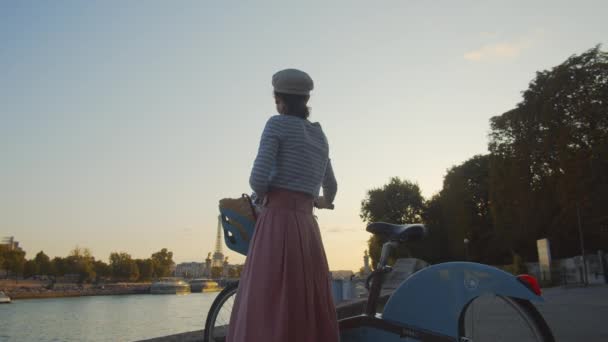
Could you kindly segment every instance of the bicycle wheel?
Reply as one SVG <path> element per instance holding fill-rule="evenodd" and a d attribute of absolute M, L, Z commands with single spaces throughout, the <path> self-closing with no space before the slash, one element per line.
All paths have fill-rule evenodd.
<path fill-rule="evenodd" d="M 527 300 L 493 295 L 487 295 L 474 299 L 461 313 L 459 324 L 460 336 L 460 342 L 507 341 L 531 341 L 554 342 L 555 340 L 549 327 L 534 305 Z"/>
<path fill-rule="evenodd" d="M 238 281 L 228 284 L 218 295 L 214 301 L 208 313 L 205 325 L 204 336 L 204 342 L 213 342 L 224 341 L 227 333 L 230 319 L 238 286 Z"/>

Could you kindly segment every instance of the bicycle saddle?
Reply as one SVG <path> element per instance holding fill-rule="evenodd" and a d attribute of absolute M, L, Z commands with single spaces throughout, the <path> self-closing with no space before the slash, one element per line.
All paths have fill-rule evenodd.
<path fill-rule="evenodd" d="M 427 231 L 426 227 L 421 224 L 408 224 L 400 225 L 381 222 L 375 222 L 369 224 L 366 229 L 370 233 L 388 238 L 388 240 L 396 240 L 402 242 L 408 242 L 420 240 L 426 235 Z"/>

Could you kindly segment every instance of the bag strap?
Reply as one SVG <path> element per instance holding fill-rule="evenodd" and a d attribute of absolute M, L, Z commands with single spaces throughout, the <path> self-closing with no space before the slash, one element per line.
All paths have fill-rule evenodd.
<path fill-rule="evenodd" d="M 255 208 L 251 199 L 249 195 L 245 194 L 242 194 L 242 197 L 246 199 L 249 205 L 253 215 L 254 219 L 257 220 L 257 214 Z"/>

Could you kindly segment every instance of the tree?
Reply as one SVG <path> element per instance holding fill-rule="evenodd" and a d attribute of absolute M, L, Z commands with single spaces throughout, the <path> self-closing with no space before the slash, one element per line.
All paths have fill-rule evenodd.
<path fill-rule="evenodd" d="M 110 263 L 109 264 L 112 271 L 112 276 L 116 279 L 127 281 L 136 281 L 139 277 L 139 271 L 137 265 L 130 255 L 124 252 L 116 253 L 118 252 L 112 252 L 109 259 Z"/>
<path fill-rule="evenodd" d="M 25 258 L 25 252 L 21 250 L 14 249 L 12 250 L 4 249 L 3 256 L 4 264 L 3 262 L 3 267 L 7 272 L 10 276 L 12 274 L 16 279 L 19 275 L 23 275 L 24 267 L 26 261 Z"/>
<path fill-rule="evenodd" d="M 43 275 L 50 275 L 52 272 L 50 259 L 43 251 L 39 251 L 41 252 L 37 253 L 34 259 L 38 269 L 38 274 Z"/>
<path fill-rule="evenodd" d="M 149 259 L 136 259 L 135 261 L 137 265 L 139 272 L 139 281 L 150 281 L 152 278 L 154 274 L 154 264 L 152 260 L 152 259 L 147 258 Z"/>
<path fill-rule="evenodd" d="M 535 239 L 547 237 L 552 241 L 552 251 L 555 256 L 570 256 L 579 253 L 578 242 L 571 236 L 577 236 L 577 210 L 582 218 L 584 234 L 590 249 L 596 249 L 608 242 L 600 232 L 601 224 L 605 224 L 605 214 L 608 210 L 608 148 L 608 54 L 601 51 L 599 46 L 578 55 L 574 55 L 558 66 L 538 73 L 523 95 L 523 100 L 512 110 L 491 119 L 490 149 L 490 207 L 496 228 L 508 249 L 526 259 L 536 257 Z"/>
<path fill-rule="evenodd" d="M 151 258 L 153 262 L 154 276 L 157 277 L 165 277 L 171 275 L 171 266 L 174 264 L 172 259 L 173 253 L 164 248 L 160 251 L 152 254 Z"/>
<path fill-rule="evenodd" d="M 490 157 L 486 155 L 477 155 L 457 166 L 452 167 L 445 176 L 442 189 L 439 195 L 440 207 L 439 215 L 443 215 L 443 224 L 448 224 L 448 229 L 444 229 L 448 243 L 444 247 L 452 258 L 465 259 L 465 248 L 469 248 L 467 258 L 484 263 L 506 263 L 512 257 L 507 248 L 502 248 L 503 244 L 500 240 L 500 235 L 495 231 L 490 210 L 489 192 L 489 165 Z M 469 241 L 468 246 L 464 245 L 464 238 Z"/>
<path fill-rule="evenodd" d="M 28 260 L 24 263 L 23 272 L 23 277 L 27 279 L 40 273 L 39 272 L 38 266 L 35 261 L 36 260 Z"/>
<path fill-rule="evenodd" d="M 54 257 L 51 262 L 51 267 L 52 275 L 57 276 L 62 276 L 68 273 L 66 258 L 56 257 Z"/>
<path fill-rule="evenodd" d="M 90 282 L 96 278 L 96 274 L 94 268 L 94 258 L 91 252 L 88 248 L 81 248 L 76 246 L 65 260 L 65 269 L 66 273 L 73 274 L 77 274 L 79 278 L 80 283 L 86 282 Z"/>
<path fill-rule="evenodd" d="M 423 198 L 418 185 L 409 181 L 401 179 L 397 177 L 392 177 L 389 182 L 381 188 L 376 188 L 368 191 L 366 198 L 361 203 L 361 212 L 360 216 L 364 222 L 376 222 L 380 221 L 398 224 L 413 223 L 420 222 L 424 208 L 423 203 Z"/>
<path fill-rule="evenodd" d="M 427 228 L 427 237 L 422 241 L 411 244 L 412 254 L 430 263 L 435 263 L 454 260 L 458 257 L 452 253 L 448 247 L 450 242 L 450 234 L 451 226 L 450 219 L 444 213 L 442 199 L 440 194 L 435 194 L 431 199 L 425 202 L 425 207 L 422 220 Z"/>
<path fill-rule="evenodd" d="M 96 260 L 93 264 L 94 269 L 96 274 L 96 281 L 99 281 L 101 277 L 102 278 L 108 278 L 112 276 L 112 271 L 110 265 L 109 265 L 104 262 L 100 260 Z"/>
<path fill-rule="evenodd" d="M 402 180 L 397 177 L 392 177 L 390 181 L 381 188 L 376 188 L 368 191 L 366 198 L 361 203 L 361 211 L 360 216 L 364 222 L 368 223 L 381 221 L 395 224 L 418 223 L 422 222 L 422 217 L 424 210 L 424 200 L 418 185 L 406 180 Z M 372 236 L 369 241 L 369 252 L 372 262 L 372 267 L 375 267 L 380 257 L 382 244 L 385 242 L 383 238 L 378 236 Z M 404 245 L 399 247 L 396 253 L 396 257 L 410 256 L 410 250 Z"/>

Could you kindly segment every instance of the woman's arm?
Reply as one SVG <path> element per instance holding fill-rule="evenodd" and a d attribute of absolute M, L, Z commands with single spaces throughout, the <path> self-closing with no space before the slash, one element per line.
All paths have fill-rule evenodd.
<path fill-rule="evenodd" d="M 251 187 L 255 192 L 259 199 L 263 199 L 268 191 L 270 179 L 270 175 L 275 164 L 279 146 L 279 135 L 280 131 L 276 121 L 275 117 L 271 117 L 267 122 L 263 132 L 257 156 L 254 162 L 249 181 Z"/>
<path fill-rule="evenodd" d="M 322 185 L 323 191 L 323 197 L 327 204 L 333 204 L 337 191 L 337 181 L 336 181 L 331 162 L 331 160 L 328 160 Z"/>

